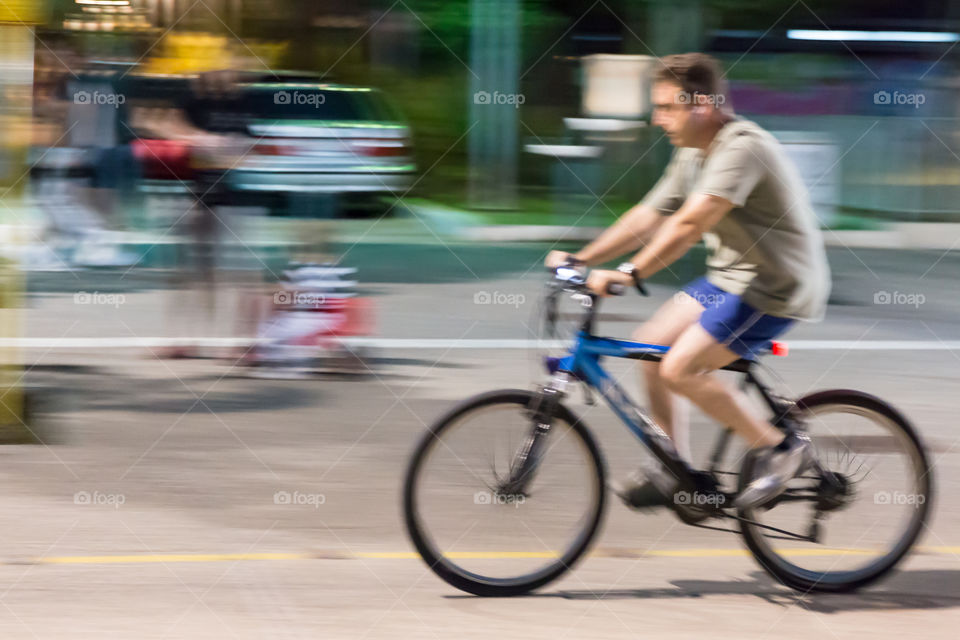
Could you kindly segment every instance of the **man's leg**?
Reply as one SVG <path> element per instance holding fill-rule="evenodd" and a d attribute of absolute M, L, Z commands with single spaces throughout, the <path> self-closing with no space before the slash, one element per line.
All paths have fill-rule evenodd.
<path fill-rule="evenodd" d="M 641 361 L 640 366 L 649 398 L 649 408 L 652 419 L 670 436 L 676 450 L 682 459 L 692 463 L 689 440 L 688 401 L 672 392 L 660 377 L 660 363 Z M 698 321 L 704 309 L 695 299 L 683 292 L 679 292 L 661 306 L 655 314 L 634 332 L 633 339 L 650 344 L 672 345 L 683 332 Z M 657 466 L 636 472 L 615 486 L 616 493 L 631 508 L 640 509 L 668 505 L 672 485 L 675 481 L 671 476 L 667 478 Z"/>
<path fill-rule="evenodd" d="M 679 337 L 662 363 L 661 377 L 669 389 L 688 398 L 703 411 L 719 423 L 730 427 L 746 440 L 751 449 L 758 450 L 755 471 L 747 488 L 738 495 L 735 504 L 740 509 L 758 506 L 781 494 L 789 480 L 801 472 L 810 462 L 809 440 L 797 433 L 786 436 L 769 422 L 759 417 L 760 413 L 744 392 L 711 373 L 739 358 L 737 354 L 721 344 L 698 323 L 690 327 Z"/>
<path fill-rule="evenodd" d="M 751 448 L 777 445 L 783 438 L 783 434 L 767 421 L 759 417 L 759 411 L 746 394 L 735 386 L 710 373 L 737 360 L 740 356 L 718 342 L 698 323 L 687 328 L 676 341 L 662 363 L 660 375 L 663 382 L 668 389 L 689 399 L 705 413 L 719 423 L 730 427 L 748 442 Z"/>
<path fill-rule="evenodd" d="M 689 441 L 688 404 L 685 399 L 674 394 L 667 386 L 661 377 L 660 363 L 641 361 L 640 365 L 649 398 L 649 408 L 652 418 L 671 437 L 679 455 L 690 463 L 691 459 Z M 682 333 L 696 323 L 704 309 L 694 298 L 683 292 L 679 292 L 661 306 L 655 314 L 635 331 L 633 335 L 634 339 L 645 343 L 672 346 Z"/>

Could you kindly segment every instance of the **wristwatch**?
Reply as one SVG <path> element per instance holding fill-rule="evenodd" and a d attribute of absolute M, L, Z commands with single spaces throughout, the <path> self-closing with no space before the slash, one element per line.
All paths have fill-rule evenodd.
<path fill-rule="evenodd" d="M 634 282 L 634 284 L 638 284 L 639 280 L 636 274 L 636 265 L 631 262 L 623 262 L 617 267 L 617 271 L 625 274 L 630 275 Z"/>

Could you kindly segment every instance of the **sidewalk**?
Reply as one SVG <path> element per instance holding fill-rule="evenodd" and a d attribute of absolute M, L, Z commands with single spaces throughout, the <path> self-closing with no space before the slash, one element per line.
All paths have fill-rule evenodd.
<path fill-rule="evenodd" d="M 335 259 L 368 257 L 387 247 L 398 250 L 404 257 L 421 251 L 470 255 L 494 244 L 510 252 L 525 245 L 528 252 L 533 245 L 578 244 L 588 242 L 602 232 L 603 227 L 526 224 L 491 224 L 481 215 L 421 200 L 397 206 L 384 218 L 329 220 L 329 241 L 326 248 L 328 254 Z M 220 268 L 246 270 L 277 269 L 294 255 L 303 244 L 296 220 L 244 216 L 236 233 L 225 233 L 220 246 Z M 960 223 L 931 223 L 901 222 L 881 224 L 876 230 L 823 230 L 824 240 L 828 246 L 851 249 L 883 249 L 952 251 L 960 247 Z M 110 234 L 111 241 L 124 253 L 134 256 L 136 268 L 167 268 L 174 265 L 183 254 L 185 239 L 164 231 L 117 231 Z M 25 239 L 39 238 L 40 229 L 20 234 Z"/>

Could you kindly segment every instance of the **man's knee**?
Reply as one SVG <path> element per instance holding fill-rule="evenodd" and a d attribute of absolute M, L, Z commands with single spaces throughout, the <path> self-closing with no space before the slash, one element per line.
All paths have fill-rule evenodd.
<path fill-rule="evenodd" d="M 653 322 L 647 322 L 636 329 L 632 336 L 634 340 L 647 344 L 670 346 L 676 341 L 677 328 Z M 678 358 L 672 358 L 668 353 L 661 362 L 645 361 L 641 363 L 641 368 L 648 386 L 660 387 L 666 382 L 664 375 L 665 367 L 674 367 L 669 362 Z"/>
<path fill-rule="evenodd" d="M 661 363 L 658 374 L 661 381 L 673 392 L 683 394 L 685 390 L 695 383 L 696 375 L 687 362 L 682 359 L 668 355 Z"/>

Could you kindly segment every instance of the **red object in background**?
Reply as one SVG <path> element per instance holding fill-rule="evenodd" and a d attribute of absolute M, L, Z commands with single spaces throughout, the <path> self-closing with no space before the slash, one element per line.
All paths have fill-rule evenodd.
<path fill-rule="evenodd" d="M 393 139 L 361 139 L 351 142 L 355 152 L 361 155 L 372 157 L 403 157 L 411 154 L 411 150 L 405 141 L 400 141 Z"/>
<path fill-rule="evenodd" d="M 340 336 L 367 336 L 372 335 L 374 329 L 373 316 L 373 304 L 371 300 L 367 298 L 349 298 L 345 307 L 346 320 L 337 334 Z"/>
<path fill-rule="evenodd" d="M 295 343 L 301 345 L 310 346 L 331 344 L 330 339 L 358 336 L 370 336 L 373 332 L 373 304 L 371 300 L 366 298 L 347 298 L 340 301 L 332 308 L 321 309 L 320 313 L 330 313 L 341 316 L 332 326 L 318 332 L 300 337 Z"/>
<path fill-rule="evenodd" d="M 771 354 L 775 356 L 787 356 L 789 353 L 789 348 L 787 343 L 778 341 L 771 341 Z"/>
<path fill-rule="evenodd" d="M 143 177 L 156 180 L 188 180 L 193 178 L 193 172 L 190 162 L 190 146 L 184 142 L 161 139 L 136 139 L 131 143 L 133 156 L 141 163 Z"/>

